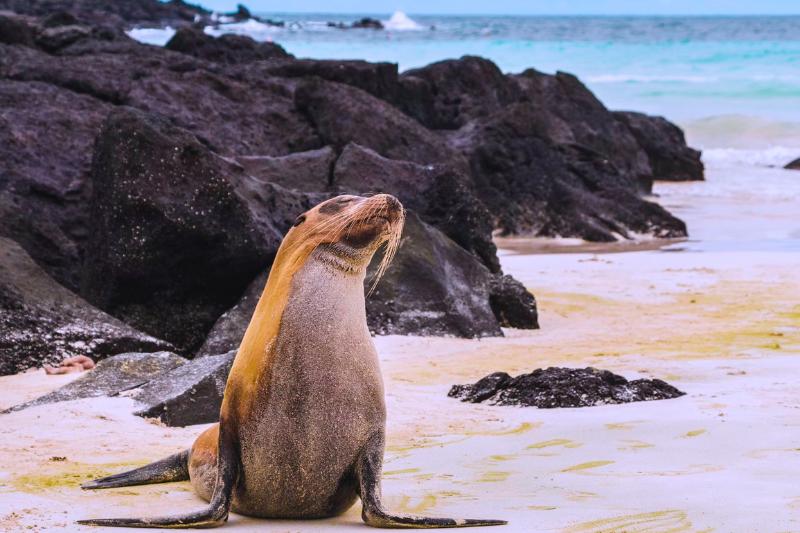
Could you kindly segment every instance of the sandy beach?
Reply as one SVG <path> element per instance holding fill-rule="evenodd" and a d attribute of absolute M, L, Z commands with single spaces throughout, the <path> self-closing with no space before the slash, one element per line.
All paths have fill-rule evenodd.
<path fill-rule="evenodd" d="M 656 185 L 661 203 L 688 222 L 691 237 L 688 241 L 611 254 L 576 251 L 533 255 L 508 249 L 500 255 L 504 269 L 522 281 L 538 298 L 542 329 L 535 331 L 506 330 L 506 337 L 477 340 L 388 336 L 376 338 L 386 383 L 389 422 L 384 487 L 387 504 L 399 511 L 437 516 L 508 519 L 504 531 L 647 532 L 688 531 L 765 532 L 800 531 L 800 447 L 800 386 L 795 378 L 800 368 L 800 280 L 797 249 L 774 244 L 795 235 L 800 202 L 797 195 L 769 196 L 798 176 L 788 171 L 761 168 L 763 189 L 744 198 L 731 169 L 709 169 L 707 183 Z M 204 426 L 171 428 L 133 416 L 129 398 L 115 398 L 48 405 L 0 416 L 0 529 L 6 531 L 91 530 L 77 526 L 73 520 L 91 517 L 142 516 L 186 511 L 203 505 L 186 482 L 83 493 L 77 486 L 85 480 L 141 465 L 189 446 Z M 521 373 L 549 365 L 606 368 L 630 378 L 655 377 L 667 380 L 688 394 L 680 399 L 586 408 L 548 410 L 464 404 L 446 396 L 451 384 L 472 382 L 493 371 Z M 364 531 L 358 504 L 338 519 L 304 522 L 255 520 L 232 515 L 226 531 Z M 0 378 L 0 408 L 29 400 L 78 376 L 47 376 L 37 371 Z M 737 204 L 746 200 L 749 209 L 738 211 Z"/>

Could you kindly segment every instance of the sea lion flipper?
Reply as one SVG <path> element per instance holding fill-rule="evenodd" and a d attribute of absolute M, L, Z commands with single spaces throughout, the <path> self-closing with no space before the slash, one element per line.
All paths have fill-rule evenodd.
<path fill-rule="evenodd" d="M 238 445 L 228 430 L 224 432 L 224 427 L 221 422 L 219 444 L 217 478 L 213 494 L 209 504 L 205 509 L 197 512 L 179 516 L 169 517 L 145 518 L 92 519 L 76 521 L 80 524 L 111 527 L 158 528 L 207 528 L 221 526 L 227 521 L 232 499 L 233 490 L 239 475 L 239 462 Z"/>
<path fill-rule="evenodd" d="M 133 470 L 100 478 L 83 484 L 81 488 L 86 490 L 111 488 L 180 481 L 189 480 L 189 474 L 188 467 L 189 449 L 161 460 Z"/>
<path fill-rule="evenodd" d="M 409 529 L 470 527 L 504 525 L 507 521 L 487 519 L 462 519 L 419 517 L 400 515 L 394 515 L 385 510 L 381 501 L 381 481 L 382 463 L 384 451 L 384 436 L 381 430 L 371 438 L 362 450 L 356 466 L 356 473 L 359 484 L 359 492 L 362 502 L 362 518 L 367 525 L 378 528 Z"/>

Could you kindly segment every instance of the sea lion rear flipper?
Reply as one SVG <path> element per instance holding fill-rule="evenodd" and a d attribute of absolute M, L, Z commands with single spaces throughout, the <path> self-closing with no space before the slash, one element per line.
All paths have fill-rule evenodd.
<path fill-rule="evenodd" d="M 367 525 L 379 528 L 405 528 L 409 529 L 473 527 L 483 526 L 506 525 L 507 521 L 487 519 L 461 519 L 418 517 L 397 515 L 392 515 L 384 509 L 381 500 L 381 477 L 384 448 L 384 439 L 383 432 L 378 432 L 369 441 L 362 451 L 356 465 L 356 473 L 359 484 L 359 492 L 362 502 L 362 518 Z"/>
<path fill-rule="evenodd" d="M 93 489 L 100 489 L 180 481 L 189 480 L 188 463 L 189 451 L 185 450 L 161 460 L 133 470 L 97 479 L 83 484 L 81 488 L 86 490 Z"/>
<path fill-rule="evenodd" d="M 238 445 L 228 433 L 224 431 L 224 426 L 220 425 L 220 430 L 217 477 L 213 494 L 209 504 L 206 508 L 200 511 L 180 516 L 168 517 L 146 518 L 91 519 L 76 521 L 80 524 L 113 527 L 162 528 L 207 528 L 220 526 L 227 521 L 232 499 L 233 489 L 239 476 L 239 462 Z"/>

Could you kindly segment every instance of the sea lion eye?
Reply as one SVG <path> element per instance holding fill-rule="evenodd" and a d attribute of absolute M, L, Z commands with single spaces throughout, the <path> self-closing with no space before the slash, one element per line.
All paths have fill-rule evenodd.
<path fill-rule="evenodd" d="M 293 227 L 295 227 L 301 225 L 306 220 L 306 216 L 307 215 L 303 214 L 299 216 L 298 216 L 293 225 Z"/>

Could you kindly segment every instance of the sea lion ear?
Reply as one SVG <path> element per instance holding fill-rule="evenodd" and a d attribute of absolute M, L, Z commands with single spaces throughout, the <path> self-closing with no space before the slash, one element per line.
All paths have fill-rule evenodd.
<path fill-rule="evenodd" d="M 295 227 L 301 225 L 306 220 L 306 216 L 307 215 L 303 214 L 299 216 L 298 216 L 293 225 L 293 227 Z"/>

